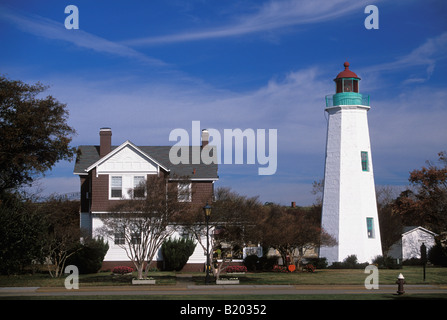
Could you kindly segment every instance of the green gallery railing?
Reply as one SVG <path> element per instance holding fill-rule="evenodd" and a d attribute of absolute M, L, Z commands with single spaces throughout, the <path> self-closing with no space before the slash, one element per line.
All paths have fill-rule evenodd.
<path fill-rule="evenodd" d="M 326 107 L 330 107 L 342 105 L 359 105 L 370 106 L 370 97 L 369 95 L 351 92 L 342 92 L 344 93 L 339 93 L 331 95 L 327 95 L 326 98 Z"/>

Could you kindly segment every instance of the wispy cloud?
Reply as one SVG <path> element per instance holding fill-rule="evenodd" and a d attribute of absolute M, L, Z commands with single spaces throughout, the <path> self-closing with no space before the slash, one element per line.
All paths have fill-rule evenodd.
<path fill-rule="evenodd" d="M 97 52 L 104 53 L 127 58 L 136 59 L 141 62 L 149 65 L 158 66 L 166 66 L 167 64 L 161 60 L 150 57 L 133 49 L 126 46 L 97 36 L 82 30 L 67 30 L 63 24 L 37 15 L 14 11 L 4 6 L 0 6 L 0 19 L 12 24 L 21 30 L 30 34 L 41 37 L 53 40 L 59 40 L 68 42 L 78 47 L 92 50 Z"/>
<path fill-rule="evenodd" d="M 162 36 L 137 38 L 124 41 L 122 43 L 128 45 L 136 46 L 151 45 L 212 39 L 239 36 L 256 33 L 264 31 L 271 31 L 291 26 L 316 23 L 333 20 L 354 12 L 358 11 L 359 14 L 363 14 L 363 8 L 367 5 L 378 1 L 371 0 L 367 1 L 363 0 L 356 1 L 342 0 L 335 0 L 331 1 L 323 0 L 316 0 L 312 1 L 304 0 L 300 1 L 294 0 L 285 0 L 283 1 L 270 1 L 261 5 L 255 13 L 234 16 L 232 20 L 223 26 L 211 28 L 207 30 L 198 30 Z"/>
<path fill-rule="evenodd" d="M 404 84 L 415 83 L 420 83 L 429 80 L 435 68 L 436 62 L 442 59 L 447 59 L 447 31 L 437 36 L 427 39 L 424 43 L 407 54 L 398 58 L 393 61 L 375 65 L 363 70 L 363 72 L 395 72 L 401 69 L 408 69 L 414 67 L 425 67 L 426 77 L 412 77 L 404 81 Z"/>

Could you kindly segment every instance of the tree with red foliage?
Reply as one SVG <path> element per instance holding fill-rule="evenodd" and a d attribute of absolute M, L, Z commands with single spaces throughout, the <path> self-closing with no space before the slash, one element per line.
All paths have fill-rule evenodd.
<path fill-rule="evenodd" d="M 400 213 L 403 219 L 404 225 L 420 225 L 434 232 L 439 233 L 447 230 L 447 154 L 445 151 L 438 153 L 440 167 L 427 160 L 427 165 L 418 170 L 413 170 L 410 174 L 409 180 L 414 190 L 408 189 L 402 192 L 393 205 L 393 209 Z"/>

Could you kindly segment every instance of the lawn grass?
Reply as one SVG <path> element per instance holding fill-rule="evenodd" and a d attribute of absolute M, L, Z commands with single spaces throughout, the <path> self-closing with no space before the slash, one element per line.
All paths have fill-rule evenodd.
<path fill-rule="evenodd" d="M 246 284 L 280 284 L 303 285 L 339 285 L 343 284 L 356 285 L 354 284 L 363 285 L 365 280 L 369 273 L 366 274 L 363 269 L 326 269 L 322 270 L 318 270 L 314 273 L 275 273 L 271 272 L 265 273 L 257 273 L 247 274 L 243 277 L 239 277 L 241 281 Z M 422 267 L 407 266 L 397 270 L 379 269 L 379 284 L 384 285 L 395 284 L 398 275 L 402 273 L 407 284 L 447 284 L 447 268 L 426 268 L 426 279 L 424 282 Z"/>
<path fill-rule="evenodd" d="M 200 295 L 176 292 L 176 294 L 137 295 L 120 294 L 109 295 L 104 292 L 104 294 L 92 295 L 61 295 L 41 296 L 40 295 L 1 297 L 0 300 L 151 300 L 155 301 L 164 300 L 184 300 L 235 301 L 282 300 L 286 301 L 295 300 L 447 300 L 447 294 L 417 293 L 407 293 L 403 295 L 380 293 L 357 293 L 335 294 L 331 293 L 311 294 L 283 294 L 279 292 L 268 294 L 200 294 Z M 369 274 L 364 273 L 364 269 L 325 269 L 310 273 L 301 272 L 291 273 L 280 273 L 270 272 L 248 273 L 240 275 L 229 275 L 233 277 L 239 277 L 241 285 L 354 285 L 363 286 L 366 278 Z M 447 286 L 447 268 L 426 268 L 426 282 L 423 281 L 423 272 L 421 267 L 408 266 L 398 270 L 379 270 L 379 285 L 395 285 L 396 279 L 400 272 L 404 275 L 407 285 L 421 284 L 440 285 Z M 65 274 L 60 278 L 51 278 L 48 273 L 36 273 L 31 275 L 0 276 L 0 287 L 55 287 L 64 288 Z M 97 286 L 126 286 L 131 285 L 131 279 L 137 274 L 119 276 L 113 275 L 109 272 L 101 272 L 96 274 L 80 275 L 79 287 Z M 157 285 L 170 286 L 184 281 L 188 284 L 205 285 L 205 273 L 150 272 L 149 276 L 157 280 Z"/>
<path fill-rule="evenodd" d="M 365 274 L 363 269 L 324 269 L 311 273 L 302 272 L 292 273 L 279 273 L 271 272 L 249 273 L 233 276 L 239 278 L 241 284 L 256 285 L 363 285 L 366 278 L 369 274 Z M 383 269 L 379 270 L 379 285 L 385 285 L 394 284 L 399 273 L 403 274 L 407 284 L 447 284 L 447 268 L 441 268 L 431 267 L 426 269 L 426 282 L 423 281 L 423 274 L 422 267 L 411 266 L 407 266 L 402 269 L 394 270 Z M 60 278 L 51 278 L 48 273 L 34 273 L 36 274 L 16 275 L 8 276 L 0 275 L 0 287 L 64 287 L 65 275 Z M 80 275 L 79 284 L 82 286 L 103 286 L 130 285 L 132 277 L 136 277 L 136 273 L 132 275 L 113 275 L 109 272 L 102 272 L 94 274 Z M 162 272 L 150 272 L 149 276 L 157 280 L 157 285 L 175 285 L 180 279 L 176 277 L 177 272 Z M 204 285 L 204 273 L 191 273 L 188 280 L 191 284 Z"/>

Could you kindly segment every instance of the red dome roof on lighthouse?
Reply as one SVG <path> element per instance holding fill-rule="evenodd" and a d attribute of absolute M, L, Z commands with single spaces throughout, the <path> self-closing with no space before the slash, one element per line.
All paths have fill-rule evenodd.
<path fill-rule="evenodd" d="M 343 78 L 353 78 L 360 79 L 355 73 L 350 70 L 349 69 L 350 63 L 346 61 L 344 64 L 345 70 L 341 72 L 337 75 L 336 79 Z"/>

